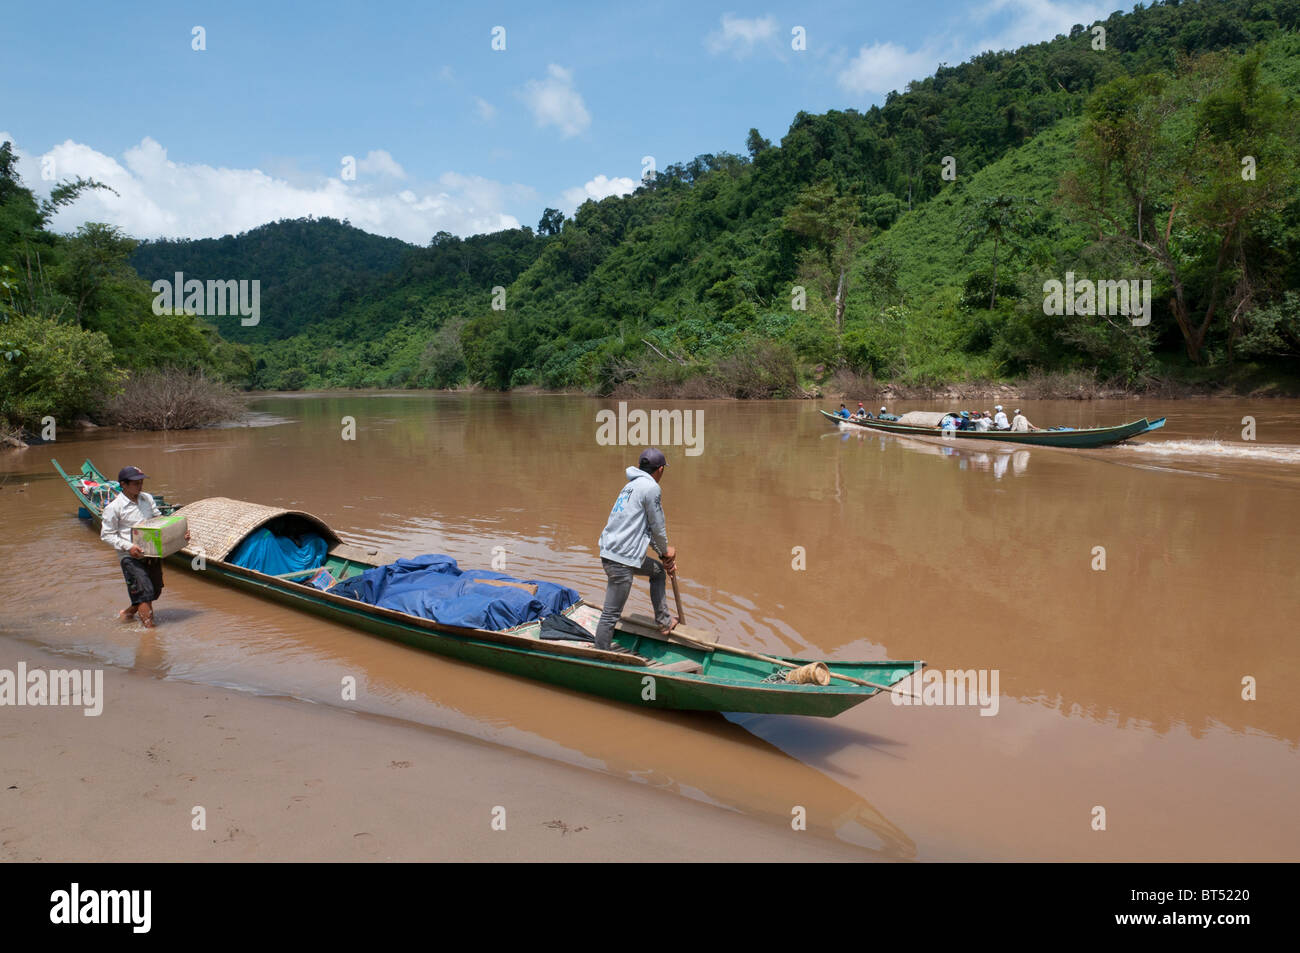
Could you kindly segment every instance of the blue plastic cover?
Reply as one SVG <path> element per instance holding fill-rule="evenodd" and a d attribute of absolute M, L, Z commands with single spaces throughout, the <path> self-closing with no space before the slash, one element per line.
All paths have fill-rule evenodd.
<path fill-rule="evenodd" d="M 461 571 L 452 557 L 439 554 L 428 554 L 371 569 L 336 584 L 330 591 L 368 604 L 399 611 L 445 624 L 498 631 L 560 612 L 579 601 L 580 595 L 573 589 L 545 581 L 519 580 L 504 574 L 490 571 Z M 485 579 L 537 585 L 536 597 L 522 589 L 482 584 Z"/>
<path fill-rule="evenodd" d="M 238 566 L 273 575 L 279 575 L 318 567 L 324 564 L 328 551 L 328 542 L 316 533 L 306 533 L 301 536 L 302 546 L 286 536 L 275 536 L 265 526 L 246 537 L 226 560 Z"/>

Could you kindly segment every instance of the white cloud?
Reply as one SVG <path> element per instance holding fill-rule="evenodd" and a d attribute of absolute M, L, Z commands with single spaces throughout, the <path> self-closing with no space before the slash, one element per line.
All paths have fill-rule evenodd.
<path fill-rule="evenodd" d="M 1108 3 L 1053 2 L 1055 0 L 991 0 L 982 7 L 978 8 L 975 15 L 977 19 L 986 19 L 999 13 L 1010 16 L 1010 24 L 1000 31 L 981 40 L 963 54 L 962 59 L 987 50 L 1013 50 L 1022 46 L 1051 40 L 1058 34 L 1068 34 L 1071 27 L 1076 24 L 1087 26 L 1108 16 L 1114 6 Z"/>
<path fill-rule="evenodd" d="M 746 18 L 725 14 L 721 18 L 721 30 L 706 36 L 705 44 L 709 51 L 715 54 L 731 52 L 738 57 L 743 57 L 753 51 L 755 47 L 772 39 L 776 35 L 777 25 L 775 18 L 770 15 L 758 18 Z"/>
<path fill-rule="evenodd" d="M 581 96 L 573 86 L 572 71 L 551 63 L 547 69 L 547 79 L 528 81 L 521 95 L 533 113 L 538 126 L 556 125 L 566 138 L 580 133 L 590 125 L 591 117 Z"/>
<path fill-rule="evenodd" d="M 929 49 L 911 51 L 890 42 L 878 42 L 861 48 L 856 56 L 838 76 L 839 85 L 846 91 L 855 95 L 884 94 L 894 90 L 903 90 L 911 80 L 920 79 L 934 72 L 941 58 Z"/>
<path fill-rule="evenodd" d="M 497 111 L 495 106 L 479 96 L 473 97 L 476 110 L 481 120 L 488 123 L 494 119 Z"/>
<path fill-rule="evenodd" d="M 372 150 L 363 158 L 358 161 L 357 166 L 358 172 L 400 179 L 406 178 L 406 173 L 402 166 L 395 161 L 390 153 L 385 150 Z"/>
<path fill-rule="evenodd" d="M 983 5 L 972 9 L 949 33 L 928 37 L 918 49 L 910 50 L 890 42 L 877 42 L 862 47 L 847 67 L 840 71 L 837 78 L 841 88 L 853 95 L 882 95 L 892 90 L 904 90 L 910 81 L 923 79 L 933 74 L 941 62 L 956 64 L 985 51 L 1009 50 L 1053 39 L 1058 34 L 1067 34 L 1074 24 L 1089 25 L 1107 16 L 1109 4 L 1105 2 L 1063 2 L 1059 0 L 988 0 Z M 994 19 L 1006 25 L 974 41 L 963 38 L 976 35 L 977 24 L 986 24 Z"/>
<path fill-rule="evenodd" d="M 572 214 L 575 209 L 588 199 L 599 201 L 611 195 L 625 195 L 634 191 L 638 183 L 633 179 L 626 177 L 618 177 L 610 178 L 602 174 L 599 174 L 582 186 L 570 188 L 563 191 L 563 202 L 560 209 L 567 214 Z"/>
<path fill-rule="evenodd" d="M 320 177 L 304 184 L 273 177 L 257 169 L 235 169 L 172 161 L 162 145 L 149 136 L 123 154 L 121 161 L 69 139 L 40 156 L 17 151 L 24 184 L 38 192 L 47 192 L 52 183 L 40 179 L 41 159 L 53 157 L 57 180 L 86 176 L 110 185 L 118 194 L 90 191 L 56 214 L 51 227 L 66 233 L 89 221 L 109 222 L 136 238 L 177 237 L 214 237 L 241 232 L 278 219 L 311 215 L 347 219 L 358 228 L 424 245 L 439 230 L 465 235 L 520 227 L 517 219 L 506 211 L 510 203 L 535 201 L 535 192 L 527 186 L 505 184 L 477 176 L 446 172 L 436 182 L 395 192 L 334 177 Z M 375 163 L 377 169 L 402 170 L 385 151 L 372 151 L 364 161 Z"/>

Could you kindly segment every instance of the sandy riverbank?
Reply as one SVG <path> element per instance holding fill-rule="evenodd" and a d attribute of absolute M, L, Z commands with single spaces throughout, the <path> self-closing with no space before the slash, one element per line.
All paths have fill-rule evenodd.
<path fill-rule="evenodd" d="M 104 708 L 99 717 L 86 717 L 80 707 L 0 707 L 0 860 L 6 861 L 474 861 L 855 860 L 865 855 L 853 848 L 651 788 L 430 728 L 282 698 L 260 697 L 110 668 L 104 671 Z M 0 635 L 0 669 L 69 669 L 89 664 Z M 206 831 L 192 830 L 192 808 L 206 809 Z M 505 807 L 506 830 L 492 830 L 492 811 Z"/>

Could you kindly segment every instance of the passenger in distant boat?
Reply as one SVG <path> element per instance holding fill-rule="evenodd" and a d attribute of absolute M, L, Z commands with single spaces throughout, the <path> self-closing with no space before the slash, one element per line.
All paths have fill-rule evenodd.
<path fill-rule="evenodd" d="M 886 407 L 882 405 L 877 419 L 889 421 L 897 421 L 900 419 L 898 415 L 888 413 Z"/>
<path fill-rule="evenodd" d="M 850 419 L 851 415 L 846 405 L 842 403 L 837 415 L 842 418 L 846 419 Z"/>
<path fill-rule="evenodd" d="M 991 417 L 987 411 L 977 414 L 974 421 L 976 430 L 980 432 L 988 432 L 992 426 L 992 421 Z"/>
<path fill-rule="evenodd" d="M 857 418 L 861 420 L 871 419 L 872 415 L 866 410 L 863 403 L 859 402 L 856 414 Z"/>
<path fill-rule="evenodd" d="M 121 492 L 103 508 L 101 519 L 101 538 L 119 552 L 119 560 L 131 602 L 129 607 L 119 611 L 119 619 L 125 623 L 138 616 L 143 625 L 150 628 L 155 627 L 153 605 L 163 589 L 162 559 L 145 557 L 142 549 L 132 541 L 131 527 L 161 514 L 152 496 L 141 489 L 147 475 L 137 467 L 127 466 L 120 470 L 117 479 Z"/>
<path fill-rule="evenodd" d="M 634 575 L 648 576 L 656 621 L 662 633 L 668 634 L 679 622 L 669 614 L 666 599 L 667 575 L 676 575 L 675 548 L 668 545 L 659 484 L 666 468 L 666 458 L 660 450 L 650 447 L 641 453 L 637 467 L 626 468 L 627 483 L 616 499 L 598 544 L 607 582 L 604 605 L 595 635 L 595 646 L 600 649 L 620 651 L 613 643 L 614 632 L 630 593 Z M 660 555 L 662 563 L 646 554 L 648 544 Z M 843 417 L 848 417 L 847 409 L 842 405 Z"/>
<path fill-rule="evenodd" d="M 974 423 L 971 419 L 970 411 L 961 411 L 957 429 L 964 431 L 976 429 Z"/>
<path fill-rule="evenodd" d="M 1002 431 L 1009 430 L 1011 426 L 1003 409 L 1002 405 L 995 405 L 996 412 L 993 423 L 993 429 Z"/>
<path fill-rule="evenodd" d="M 959 416 L 950 414 L 944 417 L 941 423 L 941 429 L 945 431 L 956 431 L 960 429 Z"/>
<path fill-rule="evenodd" d="M 1025 432 L 1036 431 L 1040 429 L 1030 423 L 1025 416 L 1023 416 L 1020 410 L 1016 409 L 1011 426 L 1011 430 L 1015 432 Z"/>

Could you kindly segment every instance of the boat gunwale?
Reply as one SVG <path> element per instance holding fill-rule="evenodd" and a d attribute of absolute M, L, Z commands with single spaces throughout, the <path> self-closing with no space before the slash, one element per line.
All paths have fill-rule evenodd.
<path fill-rule="evenodd" d="M 379 619 L 385 623 L 474 643 L 487 648 L 607 669 L 614 668 L 638 674 L 697 684 L 703 683 L 732 691 L 753 691 L 761 693 L 842 695 L 869 698 L 881 690 L 833 682 L 828 687 L 813 684 L 769 683 L 731 679 L 720 676 L 662 670 L 648 664 L 629 663 L 621 654 L 573 646 L 547 644 L 541 640 L 490 630 L 452 626 L 319 590 L 302 583 L 286 580 L 217 560 L 208 560 L 220 569 L 234 576 L 240 576 L 270 592 L 308 603 L 321 602 L 363 616 Z M 917 663 L 884 661 L 821 661 L 830 666 L 878 666 L 884 668 L 912 667 Z M 807 664 L 817 660 L 772 656 L 781 660 Z"/>
<path fill-rule="evenodd" d="M 377 606 L 315 588 L 295 580 L 285 580 L 219 560 L 208 560 L 234 575 L 245 576 L 267 589 L 310 603 L 324 597 L 324 602 L 362 615 L 380 618 L 390 622 L 486 645 L 527 654 L 606 667 L 614 667 L 659 678 L 684 679 L 738 689 L 781 692 L 793 690 L 803 694 L 805 689 L 822 694 L 872 696 L 881 690 L 833 682 L 829 685 L 754 682 L 704 674 L 662 671 L 649 664 L 631 663 L 621 654 L 575 646 L 548 644 L 543 640 L 510 634 L 511 630 L 498 631 L 455 626 Z M 777 659 L 798 664 L 822 661 L 834 670 L 835 666 L 895 668 L 913 667 L 919 663 L 887 660 L 848 661 L 801 658 L 773 655 Z M 687 647 L 665 640 L 656 640 L 680 650 Z"/>

